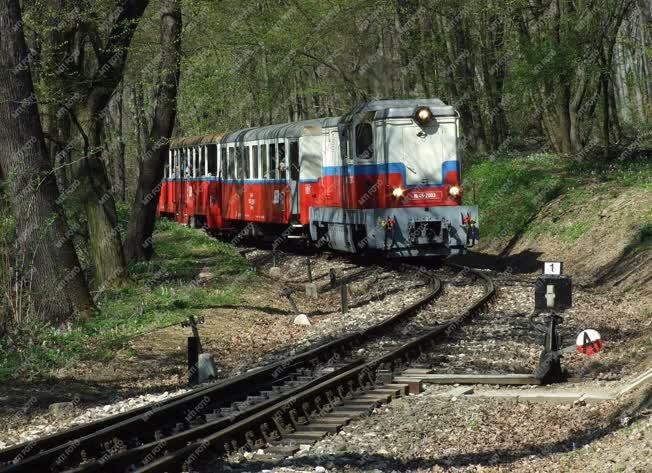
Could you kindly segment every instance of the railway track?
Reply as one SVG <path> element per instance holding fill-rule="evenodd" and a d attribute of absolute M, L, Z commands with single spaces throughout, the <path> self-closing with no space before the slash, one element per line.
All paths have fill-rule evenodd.
<path fill-rule="evenodd" d="M 144 464 L 156 465 L 151 461 L 164 453 L 179 450 L 229 429 L 246 424 L 281 404 L 295 402 L 333 382 L 346 378 L 354 373 L 372 373 L 370 364 L 362 359 L 351 356 L 353 349 L 408 318 L 437 297 L 441 290 L 441 281 L 430 273 L 421 271 L 421 275 L 430 287 L 427 294 L 395 315 L 366 329 L 339 338 L 313 349 L 284 360 L 167 400 L 157 405 L 143 407 L 86 424 L 40 439 L 15 446 L 0 452 L 0 472 L 5 473 L 44 471 L 125 471 Z M 397 353 L 381 363 L 390 370 L 401 353 Z"/>
<path fill-rule="evenodd" d="M 336 432 L 353 418 L 367 413 L 376 406 L 408 392 L 409 385 L 392 382 L 393 373 L 399 371 L 448 336 L 485 306 L 495 293 L 493 281 L 481 272 L 470 271 L 483 280 L 485 288 L 484 294 L 461 314 L 451 320 L 421 334 L 404 344 L 370 361 L 363 363 L 309 388 L 290 398 L 279 402 L 260 412 L 251 415 L 225 428 L 136 469 L 138 473 L 193 471 L 192 464 L 208 449 L 212 455 L 221 456 L 242 448 L 253 450 L 264 447 L 263 454 L 253 458 L 258 461 L 276 461 L 295 453 L 301 444 L 313 443 L 331 432 Z M 150 451 L 158 447 L 156 443 L 146 446 Z M 83 472 L 101 470 L 78 470 Z M 437 285 L 437 293 L 442 286 Z"/>

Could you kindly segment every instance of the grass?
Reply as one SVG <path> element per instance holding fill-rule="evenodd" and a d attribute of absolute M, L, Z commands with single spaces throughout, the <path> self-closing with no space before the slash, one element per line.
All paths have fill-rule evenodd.
<path fill-rule="evenodd" d="M 564 180 L 549 167 L 550 161 L 544 160 L 539 156 L 528 156 L 526 157 L 507 157 L 479 162 L 466 169 L 464 175 L 464 182 L 466 190 L 465 203 L 479 206 L 481 210 L 480 226 L 483 237 L 494 238 L 504 238 L 520 232 L 528 225 L 530 220 L 542 206 L 560 193 L 564 186 Z"/>
<path fill-rule="evenodd" d="M 565 241 L 572 242 L 591 229 L 593 222 L 554 223 L 550 222 L 533 222 L 534 218 L 543 207 L 554 198 L 561 197 L 554 210 L 558 215 L 550 215 L 554 218 L 589 201 L 598 193 L 615 197 L 628 188 L 638 188 L 652 190 L 652 162 L 643 159 L 620 162 L 603 163 L 592 161 L 578 161 L 553 154 L 542 153 L 527 155 L 517 155 L 505 153 L 488 160 L 472 160 L 464 171 L 465 203 L 480 206 L 480 221 L 481 237 L 491 239 L 505 239 L 528 231 L 535 237 L 541 234 L 555 234 Z M 641 239 L 647 242 L 645 234 L 647 230 L 643 229 Z"/>
<path fill-rule="evenodd" d="M 113 358 L 118 350 L 123 349 L 131 338 L 183 321 L 190 315 L 197 315 L 205 307 L 239 303 L 242 284 L 254 276 L 248 264 L 231 246 L 213 239 L 200 230 L 194 230 L 166 221 L 159 221 L 154 236 L 155 257 L 151 261 L 135 263 L 130 268 L 130 282 L 123 287 L 110 289 L 96 295 L 99 311 L 95 318 L 85 322 L 76 322 L 67 327 L 54 327 L 34 322 L 21 328 L 10 337 L 0 340 L 0 381 L 16 377 L 36 377 L 46 375 L 51 371 L 83 361 L 105 362 Z M 208 285 L 200 285 L 197 277 L 203 266 L 209 266 L 214 279 Z"/>

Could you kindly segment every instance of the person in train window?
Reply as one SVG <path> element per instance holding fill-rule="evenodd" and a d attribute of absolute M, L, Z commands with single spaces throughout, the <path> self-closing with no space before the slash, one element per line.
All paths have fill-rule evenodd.
<path fill-rule="evenodd" d="M 284 160 L 281 160 L 279 163 L 278 168 L 281 173 L 285 173 L 287 166 Z"/>
<path fill-rule="evenodd" d="M 190 169 L 189 165 L 186 165 L 185 168 L 185 177 L 188 178 L 190 177 Z"/>

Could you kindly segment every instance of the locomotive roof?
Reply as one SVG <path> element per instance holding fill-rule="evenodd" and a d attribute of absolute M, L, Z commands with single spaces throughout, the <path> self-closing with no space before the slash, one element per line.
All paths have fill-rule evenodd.
<path fill-rule="evenodd" d="M 207 144 L 273 139 L 281 137 L 288 138 L 298 138 L 306 134 L 306 127 L 318 128 L 333 127 L 350 122 L 356 114 L 375 112 L 374 119 L 412 117 L 418 107 L 426 106 L 430 108 L 434 116 L 455 116 L 455 109 L 438 99 L 404 99 L 402 100 L 380 100 L 364 102 L 357 106 L 344 116 L 315 119 L 296 122 L 243 129 L 227 134 L 212 134 L 171 140 L 171 148 L 175 148 Z"/>
<path fill-rule="evenodd" d="M 439 99 L 402 99 L 398 100 L 380 100 L 365 102 L 352 109 L 344 118 L 346 120 L 350 117 L 361 113 L 376 112 L 373 119 L 412 117 L 417 108 L 425 106 L 429 107 L 434 116 L 455 116 L 455 111 L 453 107 L 447 105 Z"/>

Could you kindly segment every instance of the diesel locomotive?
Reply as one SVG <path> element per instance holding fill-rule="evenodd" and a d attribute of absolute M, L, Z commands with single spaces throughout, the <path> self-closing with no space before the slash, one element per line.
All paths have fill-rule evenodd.
<path fill-rule="evenodd" d="M 462 253 L 478 240 L 478 207 L 461 205 L 462 196 L 459 116 L 454 108 L 437 99 L 381 100 L 362 103 L 344 116 L 244 129 L 227 134 L 213 134 L 172 140 L 157 207 L 159 215 L 188 225 L 201 226 L 214 233 L 258 238 L 299 239 L 309 244 L 349 253 L 382 252 L 390 257 L 445 256 Z"/>

